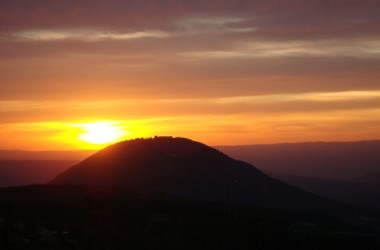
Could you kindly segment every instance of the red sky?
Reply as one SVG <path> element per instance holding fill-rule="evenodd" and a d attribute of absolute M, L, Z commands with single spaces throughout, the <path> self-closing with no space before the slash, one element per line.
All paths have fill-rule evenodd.
<path fill-rule="evenodd" d="M 159 1 L 135 0 L 51 1 L 1 0 L 0 8 L 0 149 L 61 149 L 94 148 L 89 143 L 80 143 L 80 136 L 91 122 L 105 122 L 125 131 L 124 138 L 159 135 L 184 136 L 210 144 L 248 144 L 305 141 L 335 141 L 380 139 L 380 0 L 312 0 L 308 1 L 292 0 L 242 0 L 228 1 L 163 0 Z"/>

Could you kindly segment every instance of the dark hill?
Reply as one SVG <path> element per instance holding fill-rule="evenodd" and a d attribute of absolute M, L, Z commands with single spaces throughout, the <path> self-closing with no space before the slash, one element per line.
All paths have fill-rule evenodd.
<path fill-rule="evenodd" d="M 323 215 L 250 207 L 238 207 L 232 212 L 229 205 L 159 194 L 143 194 L 127 191 L 120 188 L 101 187 L 36 185 L 24 187 L 0 188 L 0 249 L 50 249 L 63 250 L 86 249 L 96 250 L 113 249 L 179 249 L 183 250 L 206 249 L 238 249 L 242 250 L 257 249 L 299 249 L 318 250 L 323 249 L 346 250 L 353 249 L 367 250 L 380 249 L 380 235 L 376 234 L 375 227 L 365 228 Z"/>
<path fill-rule="evenodd" d="M 98 152 L 76 165 L 65 171 L 52 180 L 51 184 L 62 185 L 96 185 L 122 187 L 131 190 L 137 190 L 141 192 L 160 193 L 219 202 L 234 205 L 249 205 L 334 214 L 341 214 L 350 209 L 343 205 L 308 193 L 267 176 L 248 163 L 235 160 L 220 152 L 203 144 L 183 138 L 161 137 L 157 137 L 149 139 L 138 139 L 117 143 Z"/>

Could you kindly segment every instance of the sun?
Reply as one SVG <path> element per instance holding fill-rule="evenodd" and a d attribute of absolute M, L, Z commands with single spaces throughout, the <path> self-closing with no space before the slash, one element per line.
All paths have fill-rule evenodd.
<path fill-rule="evenodd" d="M 119 141 L 124 137 L 131 133 L 127 132 L 124 128 L 116 123 L 112 122 L 93 122 L 91 123 L 82 124 L 83 132 L 78 137 L 79 140 L 92 144 L 99 145 L 107 144 Z"/>

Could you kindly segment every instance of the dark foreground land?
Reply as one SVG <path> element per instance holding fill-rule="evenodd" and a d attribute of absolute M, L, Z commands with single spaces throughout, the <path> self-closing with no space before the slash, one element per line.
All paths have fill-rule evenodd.
<path fill-rule="evenodd" d="M 380 249 L 380 233 L 379 228 L 354 224 L 338 219 L 322 215 L 284 211 L 271 209 L 247 207 L 238 207 L 233 204 L 220 204 L 158 194 L 143 194 L 116 188 L 36 185 L 27 187 L 6 188 L 0 189 L 0 249 L 145 249 L 309 249 Z"/>

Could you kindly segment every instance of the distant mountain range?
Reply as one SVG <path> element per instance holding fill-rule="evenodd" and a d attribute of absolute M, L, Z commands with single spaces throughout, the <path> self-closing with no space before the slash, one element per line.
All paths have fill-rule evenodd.
<path fill-rule="evenodd" d="M 216 148 L 234 158 L 254 164 L 261 170 L 265 172 L 271 172 L 299 176 L 318 177 L 332 179 L 349 180 L 369 174 L 373 176 L 373 173 L 380 172 L 380 140 L 374 140 L 372 141 L 346 142 L 321 142 L 257 145 L 233 146 L 217 146 Z"/>
<path fill-rule="evenodd" d="M 52 179 L 58 174 L 62 172 L 71 166 L 77 163 L 77 161 L 69 160 L 0 160 L 0 187 L 15 186 L 22 186 L 34 184 L 40 184 L 45 183 Z"/>
<path fill-rule="evenodd" d="M 309 192 L 335 200 L 358 206 L 361 206 L 379 210 L 380 212 L 380 180 L 376 179 L 377 174 L 362 176 L 350 181 L 331 179 L 312 177 L 296 176 L 274 173 L 269 173 L 270 176 L 296 187 L 300 188 Z"/>
<path fill-rule="evenodd" d="M 86 150 L 81 150 L 59 151 L 34 151 L 14 150 L 0 150 L 0 160 L 65 160 L 80 161 L 94 153 L 96 151 Z"/>

